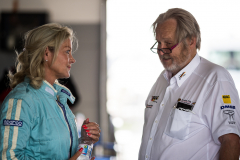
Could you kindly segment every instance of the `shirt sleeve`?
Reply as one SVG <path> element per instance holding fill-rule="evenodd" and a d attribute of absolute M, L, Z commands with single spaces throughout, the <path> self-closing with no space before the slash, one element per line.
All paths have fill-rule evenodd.
<path fill-rule="evenodd" d="M 209 90 L 204 100 L 202 114 L 203 112 L 203 118 L 207 124 L 212 133 L 212 136 L 216 144 L 220 145 L 219 139 L 218 138 L 223 135 L 230 133 L 233 133 L 238 135 L 239 137 L 240 113 L 240 109 L 239 96 L 237 91 L 233 82 L 225 81 L 217 81 Z"/>
<path fill-rule="evenodd" d="M 1 157 L 0 159 L 6 160 L 15 159 L 21 160 L 25 160 L 36 159 L 33 157 L 29 157 L 27 154 L 26 149 L 27 143 L 28 145 L 31 130 L 33 113 L 28 105 L 24 100 L 18 99 L 9 99 L 8 101 L 4 101 L 4 105 L 3 103 L 1 107 L 0 124 L 0 151 Z"/>

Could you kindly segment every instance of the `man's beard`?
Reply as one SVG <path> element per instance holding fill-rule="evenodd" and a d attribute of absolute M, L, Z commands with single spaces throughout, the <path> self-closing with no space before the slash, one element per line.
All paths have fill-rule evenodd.
<path fill-rule="evenodd" d="M 161 59 L 166 58 L 166 59 L 170 58 L 172 62 L 173 63 L 169 66 L 165 66 L 163 65 L 166 70 L 170 72 L 175 74 L 177 73 L 186 66 L 189 61 L 191 57 L 190 53 L 188 49 L 184 44 L 183 47 L 180 53 L 180 55 L 171 57 L 170 54 L 165 54 L 161 56 Z"/>

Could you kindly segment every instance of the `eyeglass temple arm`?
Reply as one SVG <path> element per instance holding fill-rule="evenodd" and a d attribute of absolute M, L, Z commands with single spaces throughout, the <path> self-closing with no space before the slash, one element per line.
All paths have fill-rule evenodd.
<path fill-rule="evenodd" d="M 149 49 L 153 49 L 153 48 L 157 42 L 153 43 L 155 44 Z"/>
<path fill-rule="evenodd" d="M 178 44 L 178 43 L 169 49 L 171 49 L 171 50 L 175 48 Z"/>

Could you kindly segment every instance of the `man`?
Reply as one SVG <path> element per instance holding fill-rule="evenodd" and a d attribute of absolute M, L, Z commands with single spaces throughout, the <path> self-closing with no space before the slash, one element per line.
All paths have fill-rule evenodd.
<path fill-rule="evenodd" d="M 146 101 L 145 118 L 141 147 L 139 153 L 139 160 L 239 160 L 240 143 L 239 145 L 239 125 L 240 109 L 239 96 L 232 79 L 229 73 L 222 67 L 212 63 L 201 57 L 197 53 L 197 49 L 200 50 L 201 39 L 199 26 L 192 14 L 185 10 L 177 8 L 170 9 L 165 13 L 161 14 L 153 24 L 155 36 L 157 41 L 151 49 L 152 51 L 157 53 L 165 69 L 161 74 L 152 88 Z"/>

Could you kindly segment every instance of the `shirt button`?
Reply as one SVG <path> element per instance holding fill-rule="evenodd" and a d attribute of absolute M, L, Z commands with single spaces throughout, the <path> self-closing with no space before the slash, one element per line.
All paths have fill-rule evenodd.
<path fill-rule="evenodd" d="M 149 139 L 152 140 L 152 138 Z"/>
<path fill-rule="evenodd" d="M 155 120 L 155 123 L 157 123 L 157 120 Z"/>
<path fill-rule="evenodd" d="M 146 157 L 147 158 L 148 158 L 147 154 Z"/>
<path fill-rule="evenodd" d="M 164 106 L 164 104 L 161 105 Z"/>

